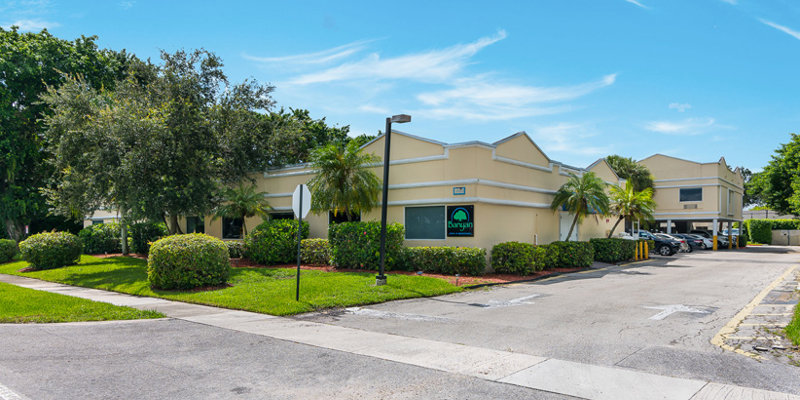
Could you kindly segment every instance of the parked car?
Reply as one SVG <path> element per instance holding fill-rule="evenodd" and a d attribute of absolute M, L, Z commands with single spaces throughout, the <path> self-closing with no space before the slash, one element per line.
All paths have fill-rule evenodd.
<path fill-rule="evenodd" d="M 688 234 L 676 233 L 671 235 L 680 238 L 686 241 L 689 245 L 691 249 L 697 248 L 702 249 L 707 248 L 704 242 L 704 238 L 694 235 Z"/>
<path fill-rule="evenodd" d="M 665 239 L 672 240 L 679 242 L 680 246 L 679 251 L 688 253 L 692 252 L 692 248 L 685 239 L 675 236 L 672 234 L 658 233 L 653 234 L 659 236 Z"/>
<path fill-rule="evenodd" d="M 698 247 L 705 250 L 710 249 L 713 247 L 713 240 L 700 235 L 692 234 L 684 234 L 690 237 L 692 237 L 698 240 L 700 240 L 700 244 Z"/>
<path fill-rule="evenodd" d="M 653 240 L 655 243 L 654 248 L 651 250 L 663 256 L 672 256 L 680 250 L 680 242 L 670 239 L 665 239 L 661 237 L 656 236 L 648 231 L 639 231 L 638 234 L 640 239 Z"/>
<path fill-rule="evenodd" d="M 713 248 L 713 236 L 712 232 L 705 230 L 692 230 L 690 234 L 696 234 L 701 236 L 709 240 L 709 243 L 707 243 L 707 248 Z M 728 248 L 728 243 L 727 236 L 718 235 L 718 247 L 723 248 Z"/>

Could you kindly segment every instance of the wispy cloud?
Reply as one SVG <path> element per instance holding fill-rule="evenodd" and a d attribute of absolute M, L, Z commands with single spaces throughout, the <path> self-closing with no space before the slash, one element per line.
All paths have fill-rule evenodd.
<path fill-rule="evenodd" d="M 792 36 L 796 39 L 800 40 L 800 31 L 796 31 L 792 29 L 782 25 L 763 19 L 759 19 L 759 21 L 769 26 L 785 33 Z"/>
<path fill-rule="evenodd" d="M 647 9 L 650 7 L 648 7 L 636 0 L 624 0 L 627 2 L 635 5 L 641 8 Z"/>
<path fill-rule="evenodd" d="M 660 133 L 676 135 L 696 135 L 701 134 L 708 128 L 714 126 L 716 122 L 714 118 L 691 118 L 678 121 L 653 121 L 646 124 L 645 127 L 648 130 Z"/>
<path fill-rule="evenodd" d="M 456 45 L 445 49 L 387 58 L 382 58 L 379 54 L 374 53 L 361 60 L 347 63 L 321 71 L 302 75 L 289 81 L 288 84 L 303 85 L 340 81 L 372 79 L 376 80 L 387 79 L 412 79 L 418 81 L 441 82 L 451 78 L 465 66 L 469 58 L 482 49 L 505 38 L 507 33 L 501 30 L 495 36 L 482 38 L 472 43 Z"/>
<path fill-rule="evenodd" d="M 737 5 L 738 3 L 738 1 L 736 0 L 720 0 L 720 1 L 733 5 Z"/>
<path fill-rule="evenodd" d="M 601 146 L 587 146 L 588 139 L 599 135 L 589 124 L 567 123 L 558 123 L 558 124 L 534 128 L 531 134 L 535 142 L 541 146 L 544 152 L 549 155 L 562 153 L 571 157 L 578 155 L 583 156 L 581 160 L 560 160 L 569 163 L 573 162 L 581 164 L 587 164 L 600 157 L 613 153 L 613 146 L 609 145 Z"/>
<path fill-rule="evenodd" d="M 675 109 L 679 112 L 685 112 L 685 110 L 693 108 L 690 104 L 686 103 L 680 103 L 674 102 L 669 104 L 669 109 Z"/>
<path fill-rule="evenodd" d="M 21 19 L 7 25 L 6 28 L 10 28 L 12 26 L 17 26 L 22 31 L 40 31 L 46 28 L 54 28 L 60 26 L 58 22 L 46 21 L 39 19 Z"/>
<path fill-rule="evenodd" d="M 242 54 L 244 58 L 253 61 L 270 64 L 295 64 L 306 65 L 323 64 L 328 63 L 348 57 L 364 49 L 366 44 L 372 40 L 363 40 L 350 43 L 321 51 L 308 53 L 285 56 L 273 57 L 259 57 L 246 54 Z"/>
<path fill-rule="evenodd" d="M 120 1 L 118 4 L 121 9 L 127 10 L 131 9 L 135 4 L 137 2 L 133 1 Z"/>

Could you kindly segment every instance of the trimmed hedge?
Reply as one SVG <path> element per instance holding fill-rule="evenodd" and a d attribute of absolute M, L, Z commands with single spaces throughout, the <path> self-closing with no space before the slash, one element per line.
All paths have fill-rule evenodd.
<path fill-rule="evenodd" d="M 227 246 L 222 240 L 203 234 L 186 234 L 182 235 L 173 235 L 159 240 L 152 244 L 147 264 L 148 280 L 152 288 L 161 289 L 189 289 L 201 287 L 212 287 L 224 285 L 227 281 L 230 271 L 230 263 Z"/>
<path fill-rule="evenodd" d="M 486 266 L 486 253 L 485 249 L 468 247 L 410 247 L 405 249 L 405 255 L 406 269 L 434 273 L 438 273 L 452 275 L 456 274 L 465 275 L 481 275 L 485 272 Z"/>
<path fill-rule="evenodd" d="M 556 247 L 558 255 L 558 268 L 585 268 L 591 266 L 594 259 L 594 247 L 589 242 L 569 241 L 557 241 L 549 244 L 549 250 Z"/>
<path fill-rule="evenodd" d="M 18 246 L 16 242 L 12 240 L 8 239 L 0 239 L 0 263 L 4 263 L 12 260 L 15 255 L 19 252 Z"/>
<path fill-rule="evenodd" d="M 534 255 L 538 263 L 541 267 L 541 269 L 552 269 L 560 267 L 560 247 L 556 246 L 552 246 L 548 244 L 549 245 L 540 245 L 535 247 L 534 251 Z"/>
<path fill-rule="evenodd" d="M 326 239 L 303 239 L 301 242 L 301 262 L 305 264 L 314 265 L 330 265 L 331 257 L 331 247 L 329 241 Z"/>
<path fill-rule="evenodd" d="M 773 227 L 772 220 L 764 219 L 749 219 L 745 221 L 745 228 L 749 233 L 750 239 L 752 242 L 764 244 L 771 244 L 772 240 L 772 231 Z"/>
<path fill-rule="evenodd" d="M 129 224 L 129 237 L 131 245 L 130 251 L 134 253 L 148 254 L 149 252 L 151 243 L 156 241 L 164 237 L 168 236 L 168 230 L 165 223 L 161 222 L 140 222 L 140 223 Z"/>
<path fill-rule="evenodd" d="M 610 263 L 615 263 L 625 261 L 634 258 L 636 247 L 639 241 L 617 238 L 593 238 L 588 242 L 594 247 L 594 260 Z"/>
<path fill-rule="evenodd" d="M 266 265 L 285 264 L 296 261 L 297 253 L 297 230 L 298 222 L 295 220 L 283 219 L 281 220 L 272 220 L 263 222 L 246 235 L 244 239 L 245 253 L 246 257 L 260 264 Z M 302 238 L 308 238 L 309 226 L 307 221 L 303 221 L 301 233 Z"/>
<path fill-rule="evenodd" d="M 83 243 L 83 250 L 85 254 L 92 254 L 121 253 L 121 227 L 119 223 L 105 223 L 103 224 L 95 224 L 82 229 L 78 234 Z"/>
<path fill-rule="evenodd" d="M 230 258 L 239 258 L 243 257 L 244 253 L 244 243 L 240 241 L 225 241 L 226 246 L 228 249 L 228 253 Z"/>
<path fill-rule="evenodd" d="M 79 237 L 73 234 L 65 232 L 51 232 L 36 234 L 19 243 L 19 248 L 24 260 L 30 263 L 30 268 L 37 270 L 49 269 L 62 267 L 68 265 L 76 264 L 80 259 L 83 248 L 83 244 Z"/>
<path fill-rule="evenodd" d="M 536 251 L 537 247 L 532 244 L 513 241 L 496 244 L 492 249 L 491 254 L 491 265 L 496 273 L 506 273 L 522 275 L 528 275 L 545 267 L 543 262 L 537 263 L 537 255 L 544 256 L 544 250 Z"/>
<path fill-rule="evenodd" d="M 331 248 L 332 262 L 337 267 L 372 270 L 377 270 L 380 262 L 380 234 L 381 226 L 379 222 L 348 222 L 330 225 L 328 235 Z M 386 270 L 403 266 L 403 253 L 404 228 L 400 223 L 387 224 L 386 247 Z"/>

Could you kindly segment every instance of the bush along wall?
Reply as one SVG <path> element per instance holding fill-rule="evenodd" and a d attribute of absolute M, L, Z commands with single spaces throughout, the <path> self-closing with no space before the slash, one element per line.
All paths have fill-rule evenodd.
<path fill-rule="evenodd" d="M 557 250 L 558 256 L 558 268 L 585 268 L 591 266 L 594 259 L 594 247 L 588 242 L 568 241 L 556 241 L 548 245 L 550 251 L 554 246 Z"/>
<path fill-rule="evenodd" d="M 83 250 L 85 254 L 94 254 L 121 253 L 121 227 L 119 223 L 105 223 L 103 224 L 94 224 L 83 229 L 77 234 L 83 243 Z"/>
<path fill-rule="evenodd" d="M 19 243 L 19 248 L 24 260 L 29 262 L 31 269 L 39 270 L 57 268 L 77 263 L 80 259 L 83 248 L 83 244 L 79 237 L 73 234 L 65 232 L 51 232 L 33 235 Z"/>
<path fill-rule="evenodd" d="M 297 234 L 298 220 L 273 220 L 263 222 L 246 235 L 244 240 L 245 256 L 257 263 L 265 265 L 286 264 L 296 261 L 297 253 Z M 301 233 L 302 238 L 308 238 L 309 226 L 307 221 L 303 221 Z"/>
<path fill-rule="evenodd" d="M 140 222 L 140 223 L 129 224 L 129 235 L 131 246 L 130 251 L 135 253 L 148 254 L 151 243 L 156 241 L 168 235 L 168 230 L 165 223 L 161 222 Z"/>
<path fill-rule="evenodd" d="M 17 243 L 13 240 L 7 239 L 0 239 L 0 263 L 10 262 L 18 252 L 18 247 Z"/>
<path fill-rule="evenodd" d="M 159 289 L 190 289 L 200 287 L 214 287 L 224 285 L 227 281 L 230 271 L 229 250 L 222 240 L 203 234 L 185 234 L 168 236 L 153 243 L 151 247 L 147 265 L 148 279 L 151 287 Z"/>
<path fill-rule="evenodd" d="M 243 257 L 244 253 L 244 243 L 240 241 L 225 241 L 226 247 L 228 248 L 229 258 L 239 258 Z"/>
<path fill-rule="evenodd" d="M 771 244 L 772 238 L 773 220 L 763 219 L 749 219 L 745 221 L 745 228 L 749 234 L 751 242 L 766 244 Z M 782 226 L 785 223 L 781 223 Z"/>
<path fill-rule="evenodd" d="M 629 260 L 634 258 L 637 241 L 617 238 L 594 238 L 589 240 L 594 250 L 594 260 L 610 263 L 615 263 Z"/>
<path fill-rule="evenodd" d="M 329 241 L 326 239 L 303 239 L 301 243 L 301 261 L 303 264 L 314 265 L 330 265 L 331 255 L 331 249 Z"/>
<path fill-rule="evenodd" d="M 329 225 L 329 243 L 330 241 L 332 263 L 337 267 L 358 269 L 377 270 L 380 262 L 380 222 L 348 222 Z M 402 267 L 403 253 L 404 228 L 400 223 L 387 224 L 386 247 L 386 269 Z"/>
<path fill-rule="evenodd" d="M 406 269 L 434 273 L 453 275 L 457 274 L 474 276 L 484 274 L 486 267 L 486 253 L 485 249 L 468 247 L 409 247 L 404 250 L 405 256 Z"/>
<path fill-rule="evenodd" d="M 527 243 L 513 241 L 496 244 L 492 249 L 491 254 L 491 264 L 495 273 L 505 273 L 523 275 L 528 275 L 545 267 L 545 263 L 541 262 L 537 263 L 537 255 L 542 258 L 545 250 L 537 251 L 537 246 Z"/>

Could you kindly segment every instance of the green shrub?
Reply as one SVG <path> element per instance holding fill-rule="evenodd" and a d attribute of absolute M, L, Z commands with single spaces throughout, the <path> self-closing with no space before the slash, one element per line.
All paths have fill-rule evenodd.
<path fill-rule="evenodd" d="M 168 236 L 153 243 L 151 247 L 147 265 L 148 279 L 151 287 L 159 289 L 190 289 L 199 287 L 220 286 L 226 284 L 230 271 L 230 263 L 227 246 L 219 239 L 203 234 L 186 234 Z"/>
<path fill-rule="evenodd" d="M 331 248 L 332 262 L 336 267 L 360 269 L 377 270 L 380 262 L 380 222 L 348 222 L 329 225 L 329 240 Z M 387 225 L 386 245 L 386 269 L 396 269 L 405 267 L 403 250 L 404 229 L 401 224 L 394 223 Z"/>
<path fill-rule="evenodd" d="M 96 254 L 121 253 L 121 229 L 119 223 L 105 223 L 103 224 L 94 224 L 83 229 L 77 234 L 83 243 L 83 250 L 85 254 Z"/>
<path fill-rule="evenodd" d="M 770 220 L 765 220 L 771 222 L 771 230 L 795 230 L 800 229 L 800 220 L 796 219 L 774 219 Z"/>
<path fill-rule="evenodd" d="M 537 268 L 546 269 L 551 269 L 558 268 L 560 264 L 560 247 L 548 245 L 538 245 L 534 250 L 534 257 L 537 263 Z"/>
<path fill-rule="evenodd" d="M 537 246 L 527 243 L 513 241 L 496 244 L 491 251 L 491 264 L 495 273 L 506 273 L 522 275 L 528 275 L 544 267 L 544 263 L 541 262 L 537 263 L 537 255 L 543 255 L 543 250 L 538 252 L 535 250 Z"/>
<path fill-rule="evenodd" d="M 226 246 L 228 249 L 228 253 L 230 258 L 239 258 L 243 257 L 244 253 L 244 243 L 240 241 L 225 241 Z"/>
<path fill-rule="evenodd" d="M 557 247 L 558 257 L 558 268 L 585 268 L 591 266 L 594 259 L 594 247 L 589 242 L 569 241 L 559 241 L 548 244 L 550 248 Z"/>
<path fill-rule="evenodd" d="M 304 239 L 301 243 L 301 259 L 302 263 L 312 265 L 329 265 L 331 258 L 331 249 L 329 241 L 326 239 Z"/>
<path fill-rule="evenodd" d="M 632 240 L 617 238 L 592 238 L 590 242 L 594 250 L 594 259 L 600 261 L 611 263 L 615 263 L 628 260 L 634 258 L 635 250 L 638 244 L 636 240 Z"/>
<path fill-rule="evenodd" d="M 407 259 L 410 265 L 410 270 L 414 270 L 432 273 L 438 273 L 450 275 L 458 274 L 463 275 L 481 275 L 485 272 L 486 264 L 486 250 L 481 248 L 461 247 L 410 247 L 405 250 Z"/>
<path fill-rule="evenodd" d="M 53 232 L 49 233 L 42 233 L 31 236 L 19 244 L 20 251 L 24 260 L 30 263 L 30 268 L 39 270 L 56 268 L 77 263 L 80 259 L 83 247 L 83 243 L 76 235 L 65 232 Z"/>
<path fill-rule="evenodd" d="M 129 224 L 129 235 L 131 242 L 131 247 L 130 251 L 136 253 L 145 254 L 149 253 L 151 243 L 156 241 L 169 234 L 165 223 L 161 222 L 140 222 L 140 223 Z"/>
<path fill-rule="evenodd" d="M 772 240 L 772 224 L 771 220 L 763 219 L 749 219 L 745 221 L 745 228 L 749 233 L 750 239 L 752 242 L 764 244 L 771 244 Z"/>
<path fill-rule="evenodd" d="M 4 263 L 12 260 L 13 258 L 19 251 L 17 243 L 15 241 L 8 239 L 0 239 L 0 263 Z"/>
<path fill-rule="evenodd" d="M 285 264 L 296 261 L 297 253 L 297 230 L 298 222 L 294 220 L 283 219 L 263 222 L 246 235 L 244 241 L 246 257 L 260 264 L 266 265 Z M 302 238 L 307 238 L 309 227 L 308 222 L 304 220 L 302 228 Z"/>

